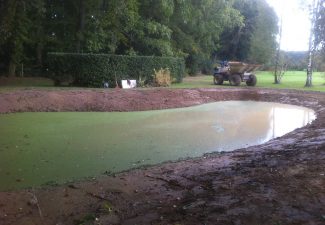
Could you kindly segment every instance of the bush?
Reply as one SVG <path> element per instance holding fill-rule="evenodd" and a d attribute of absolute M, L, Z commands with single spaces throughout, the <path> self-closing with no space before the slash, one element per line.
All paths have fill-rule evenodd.
<path fill-rule="evenodd" d="M 169 69 L 167 68 L 168 69 L 163 69 L 157 70 L 159 71 L 154 70 L 155 73 L 154 78 L 154 86 L 161 87 L 159 86 L 167 87 L 171 85 L 171 78 Z"/>
<path fill-rule="evenodd" d="M 100 54 L 86 54 L 64 53 L 48 53 L 48 64 L 51 75 L 49 76 L 59 85 L 61 82 L 72 78 L 74 85 L 93 87 L 101 87 L 104 82 L 109 82 L 110 86 L 115 86 L 116 80 L 129 79 L 134 79 L 144 81 L 152 81 L 154 77 L 154 70 L 166 69 L 168 68 L 171 74 L 173 81 L 181 83 L 185 69 L 185 65 L 184 60 L 180 58 L 148 56 L 129 56 Z"/>

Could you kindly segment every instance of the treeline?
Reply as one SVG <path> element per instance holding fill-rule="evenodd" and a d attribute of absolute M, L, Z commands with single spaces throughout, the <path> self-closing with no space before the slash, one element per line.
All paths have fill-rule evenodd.
<path fill-rule="evenodd" d="M 258 63 L 267 63 L 272 57 L 276 43 L 276 36 L 278 32 L 277 18 L 272 8 L 263 0 L 0 0 L 0 70 L 4 73 L 12 76 L 18 73 L 22 64 L 26 68 L 33 68 L 39 71 L 46 69 L 46 56 L 48 52 L 93 53 L 102 53 L 126 55 L 165 56 L 183 57 L 186 63 L 187 73 L 194 74 L 201 72 L 209 72 L 213 63 L 218 59 L 240 60 Z"/>
<path fill-rule="evenodd" d="M 308 59 L 308 52 L 306 51 L 291 51 L 287 52 L 283 51 L 280 55 L 280 62 L 282 62 L 282 64 L 286 64 L 286 66 L 287 70 L 300 71 L 306 70 L 307 69 Z"/>
<path fill-rule="evenodd" d="M 279 57 L 279 62 L 281 66 L 286 68 L 286 70 L 291 71 L 303 71 L 307 69 L 308 59 L 308 51 L 281 51 Z M 325 71 L 325 62 L 324 53 L 321 51 L 315 51 L 313 58 L 313 70 L 316 71 Z M 274 68 L 275 62 L 271 62 L 269 63 L 263 67 L 266 70 L 274 70 Z"/>

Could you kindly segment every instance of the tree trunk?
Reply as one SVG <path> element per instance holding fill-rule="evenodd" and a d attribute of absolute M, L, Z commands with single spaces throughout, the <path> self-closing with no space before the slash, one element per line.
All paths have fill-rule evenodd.
<path fill-rule="evenodd" d="M 43 47 L 42 43 L 39 42 L 37 45 L 36 51 L 37 61 L 37 65 L 41 67 L 42 67 L 43 59 L 42 55 Z"/>
<path fill-rule="evenodd" d="M 280 75 L 282 72 L 283 71 L 279 71 L 280 58 L 281 48 L 282 37 L 283 25 L 283 15 L 281 15 L 280 25 L 279 40 L 276 56 L 275 68 L 274 75 L 274 84 L 280 84 L 281 82 Z"/>
<path fill-rule="evenodd" d="M 234 49 L 233 47 L 233 52 L 231 53 L 232 57 L 236 56 L 238 52 L 239 47 L 239 43 L 242 35 L 242 27 L 240 27 L 237 32 L 235 36 L 235 38 L 233 38 L 233 41 L 234 45 L 233 43 Z"/>
<path fill-rule="evenodd" d="M 307 77 L 305 87 L 311 87 L 312 85 L 312 80 L 313 66 L 314 52 L 316 47 L 315 42 L 315 24 L 317 16 L 319 4 L 318 0 L 313 0 L 312 6 L 313 8 L 313 12 L 311 24 L 311 28 L 309 40 L 309 56 L 307 70 Z"/>
<path fill-rule="evenodd" d="M 313 53 L 310 49 L 309 56 L 309 60 L 307 70 L 307 78 L 306 82 L 305 87 L 311 87 L 312 85 L 312 80 L 313 64 Z"/>
<path fill-rule="evenodd" d="M 43 27 L 44 25 L 43 23 L 39 23 L 38 25 L 37 34 L 37 39 L 36 52 L 37 66 L 42 67 L 43 63 L 43 52 L 44 44 L 43 46 L 45 36 Z M 41 20 L 43 20 L 45 16 L 42 15 L 38 18 Z"/>
<path fill-rule="evenodd" d="M 81 52 L 82 47 L 83 35 L 85 24 L 85 1 L 83 0 L 79 0 L 79 15 L 78 22 L 77 37 L 76 50 L 78 53 Z"/>
<path fill-rule="evenodd" d="M 278 49 L 276 56 L 275 70 L 274 73 L 274 84 L 280 84 L 280 82 L 278 78 L 278 74 L 279 76 L 278 71 L 279 73 L 278 69 L 279 65 L 280 49 Z"/>
<path fill-rule="evenodd" d="M 15 63 L 11 60 L 9 64 L 9 65 L 8 73 L 9 77 L 13 78 L 11 77 L 15 77 L 16 69 L 16 63 Z"/>

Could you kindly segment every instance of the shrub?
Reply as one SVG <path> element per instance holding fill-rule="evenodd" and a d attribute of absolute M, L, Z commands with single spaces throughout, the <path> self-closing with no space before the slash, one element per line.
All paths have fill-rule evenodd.
<path fill-rule="evenodd" d="M 153 81 L 154 69 L 158 70 L 162 68 L 167 69 L 167 67 L 174 82 L 181 82 L 182 80 L 185 69 L 185 65 L 184 60 L 180 58 L 148 56 L 127 56 L 103 54 L 87 54 L 65 53 L 48 53 L 48 64 L 51 75 L 49 76 L 58 84 L 64 80 L 68 80 L 71 76 L 74 85 L 94 87 L 101 87 L 105 81 L 114 86 L 117 80 L 119 81 L 123 79 L 134 79 L 144 81 Z"/>
<path fill-rule="evenodd" d="M 163 69 L 157 70 L 159 71 L 154 70 L 155 74 L 154 81 L 154 85 L 159 87 L 160 86 L 167 87 L 171 85 L 171 77 L 169 69 L 167 68 L 168 69 Z"/>

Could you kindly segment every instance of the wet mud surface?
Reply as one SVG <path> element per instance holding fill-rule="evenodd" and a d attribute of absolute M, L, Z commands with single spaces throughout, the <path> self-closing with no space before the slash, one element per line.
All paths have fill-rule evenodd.
<path fill-rule="evenodd" d="M 250 100 L 291 104 L 314 109 L 318 118 L 311 124 L 262 145 L 237 150 L 233 152 L 208 154 L 199 158 L 182 160 L 130 171 L 114 175 L 108 174 L 82 181 L 62 185 L 8 192 L 0 192 L 0 225 L 59 224 L 224 224 L 311 224 L 325 224 L 325 93 L 278 90 L 244 89 L 192 89 L 178 90 L 164 89 L 142 90 L 85 90 L 59 91 L 19 90 L 0 94 L 0 113 L 32 111 L 133 111 L 191 106 L 211 102 L 229 100 Z"/>

